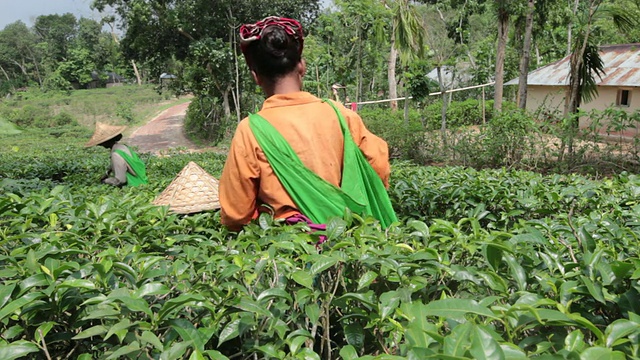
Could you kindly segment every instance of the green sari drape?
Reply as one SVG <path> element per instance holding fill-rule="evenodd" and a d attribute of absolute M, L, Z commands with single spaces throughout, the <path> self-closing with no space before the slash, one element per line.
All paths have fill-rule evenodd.
<path fill-rule="evenodd" d="M 127 171 L 126 175 L 127 179 L 127 186 L 136 186 L 149 183 L 147 178 L 145 165 L 135 152 L 130 149 L 131 155 L 121 150 L 113 150 L 123 158 L 135 173 L 135 175 Z"/>

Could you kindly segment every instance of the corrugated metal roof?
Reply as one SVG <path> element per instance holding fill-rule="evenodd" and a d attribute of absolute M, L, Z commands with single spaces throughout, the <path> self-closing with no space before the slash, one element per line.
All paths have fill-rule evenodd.
<path fill-rule="evenodd" d="M 604 74 L 601 79 L 596 76 L 596 83 L 600 86 L 623 86 L 636 87 L 640 86 L 640 43 L 628 44 L 600 46 L 600 55 L 604 64 Z M 569 55 L 567 57 L 529 73 L 528 78 L 528 85 L 567 86 L 569 82 Z M 516 85 L 520 82 L 517 78 L 505 83 L 505 85 Z"/>

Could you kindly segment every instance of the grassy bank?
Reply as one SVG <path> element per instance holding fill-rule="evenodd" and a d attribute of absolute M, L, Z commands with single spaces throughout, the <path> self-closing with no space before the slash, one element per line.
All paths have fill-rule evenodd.
<path fill-rule="evenodd" d="M 72 125 L 77 124 L 91 129 L 97 121 L 115 124 L 124 124 L 133 127 L 143 124 L 162 111 L 174 105 L 190 101 L 188 97 L 175 98 L 167 94 L 158 94 L 152 86 L 127 86 L 86 90 L 78 90 L 70 92 L 43 92 L 36 90 L 20 93 L 13 98 L 0 100 L 0 134 L 14 133 L 18 129 L 55 127 L 63 125 Z"/>

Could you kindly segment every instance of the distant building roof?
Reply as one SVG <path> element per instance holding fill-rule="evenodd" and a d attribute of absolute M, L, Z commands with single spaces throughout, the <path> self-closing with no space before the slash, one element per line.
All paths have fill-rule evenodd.
<path fill-rule="evenodd" d="M 177 78 L 177 76 L 172 74 L 163 73 L 160 75 L 160 79 L 173 79 Z"/>
<path fill-rule="evenodd" d="M 595 76 L 597 86 L 625 86 L 636 87 L 640 86 L 640 43 L 634 44 L 626 44 L 601 46 L 599 52 L 604 64 L 604 73 L 601 80 L 598 76 Z M 570 55 L 560 60 L 530 72 L 528 76 L 528 85 L 569 86 Z M 505 85 L 516 85 L 520 82 L 517 78 L 506 82 Z"/>
<path fill-rule="evenodd" d="M 457 68 L 453 66 L 445 65 L 441 67 L 441 75 L 443 79 L 444 84 L 446 89 L 452 89 L 460 87 L 462 84 L 466 84 L 472 80 L 472 76 L 470 73 L 468 66 L 461 66 Z M 425 76 L 437 83 L 439 83 L 437 68 L 434 68 Z"/>
<path fill-rule="evenodd" d="M 102 73 L 106 78 L 106 82 L 109 83 L 120 83 L 126 81 L 124 77 L 119 75 L 114 72 L 110 72 L 106 71 Z M 91 74 L 92 80 L 96 81 L 100 80 L 100 76 L 98 72 L 96 71 L 92 71 Z"/>

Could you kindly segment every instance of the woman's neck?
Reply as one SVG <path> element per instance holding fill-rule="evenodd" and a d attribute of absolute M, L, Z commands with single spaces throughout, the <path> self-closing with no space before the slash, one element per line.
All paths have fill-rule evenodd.
<path fill-rule="evenodd" d="M 272 84 L 262 86 L 262 88 L 268 98 L 274 95 L 287 94 L 301 91 L 302 87 L 302 82 L 300 78 L 297 73 L 292 73 L 281 78 L 277 80 Z"/>

